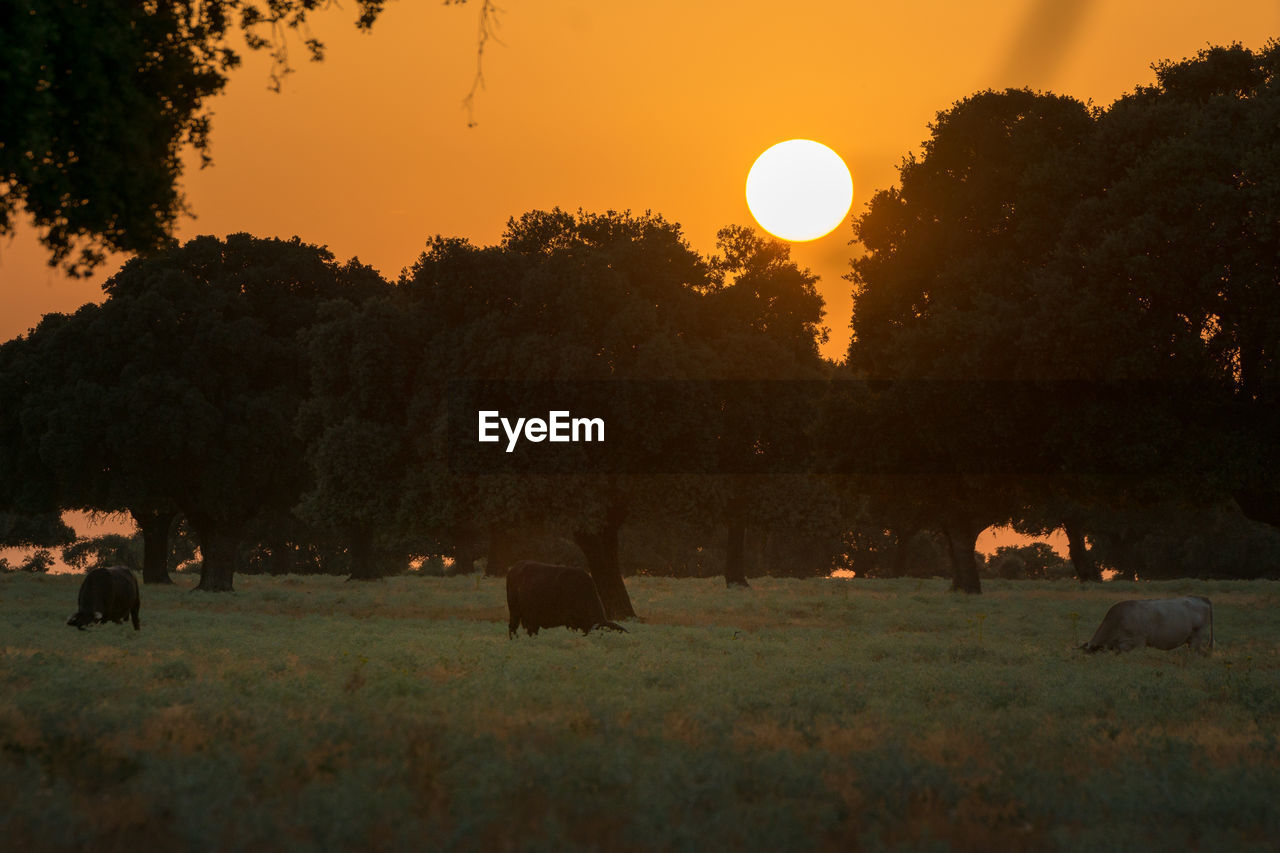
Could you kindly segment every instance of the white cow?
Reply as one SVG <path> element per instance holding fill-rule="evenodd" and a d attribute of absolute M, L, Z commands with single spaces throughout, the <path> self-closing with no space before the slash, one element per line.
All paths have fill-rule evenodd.
<path fill-rule="evenodd" d="M 1081 647 L 1091 653 L 1104 649 L 1120 652 L 1147 646 L 1163 650 L 1171 650 L 1185 645 L 1207 654 L 1214 647 L 1212 608 L 1210 600 L 1202 596 L 1184 596 L 1170 599 L 1121 601 L 1111 607 L 1091 639 Z"/>

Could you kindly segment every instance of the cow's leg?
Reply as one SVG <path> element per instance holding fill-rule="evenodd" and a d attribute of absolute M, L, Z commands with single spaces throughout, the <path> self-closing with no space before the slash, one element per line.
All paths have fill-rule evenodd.
<path fill-rule="evenodd" d="M 135 604 L 132 608 L 130 614 L 133 627 L 135 631 L 140 630 L 139 609 L 139 605 Z"/>
<path fill-rule="evenodd" d="M 510 582 L 508 582 L 507 591 L 507 598 L 509 610 L 509 639 L 513 639 L 517 636 L 517 632 L 520 622 L 520 610 L 518 602 L 518 597 Z"/>

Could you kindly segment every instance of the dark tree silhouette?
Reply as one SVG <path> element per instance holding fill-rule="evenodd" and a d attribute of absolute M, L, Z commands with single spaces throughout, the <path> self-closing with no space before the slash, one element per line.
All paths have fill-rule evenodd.
<path fill-rule="evenodd" d="M 714 319 L 707 334 L 716 359 L 707 363 L 704 375 L 736 381 L 734 396 L 719 407 L 723 415 L 718 422 L 692 425 L 693 430 L 718 437 L 717 453 L 723 461 L 734 460 L 736 473 L 705 479 L 702 505 L 717 516 L 726 528 L 725 577 L 726 586 L 749 587 L 746 572 L 746 538 L 748 527 L 774 525 L 801 526 L 823 513 L 824 496 L 811 480 L 796 475 L 806 470 L 804 434 L 815 398 L 809 389 L 824 376 L 824 363 L 817 350 L 829 333 L 821 325 L 824 301 L 816 288 L 817 276 L 793 263 L 787 243 L 762 237 L 748 227 L 730 226 L 717 233 L 717 253 L 711 260 L 707 308 Z M 752 472 L 753 462 L 762 469 Z"/>
<path fill-rule="evenodd" d="M 61 514 L 56 511 L 36 514 L 22 514 L 0 511 L 0 547 L 30 547 L 49 548 L 69 544 L 75 540 L 75 532 L 61 519 Z"/>
<path fill-rule="evenodd" d="M 924 475 L 910 481 L 927 489 L 917 500 L 946 536 L 954 568 L 953 588 L 973 593 L 982 591 L 973 547 L 984 527 L 1010 516 L 1025 499 L 1023 478 L 1001 476 L 982 461 L 996 445 L 1011 469 L 1039 454 L 1038 429 L 996 406 L 998 396 L 978 385 L 982 380 L 1044 378 L 1036 361 L 1027 359 L 1028 305 L 1034 298 L 1035 276 L 1054 244 L 1045 239 L 1062 213 L 1056 200 L 1072 197 L 1073 181 L 1062 165 L 1071 163 L 1093 130 L 1093 118 L 1085 106 L 1074 99 L 1019 90 L 980 93 L 939 114 L 921 157 L 909 156 L 901 167 L 901 186 L 877 193 L 854 228 L 867 253 L 853 262 L 854 310 L 848 364 L 855 378 L 896 379 L 895 385 L 867 400 L 881 412 L 873 417 L 877 460 L 886 470 Z"/>
<path fill-rule="evenodd" d="M 183 148 L 190 146 L 207 166 L 211 161 L 212 100 L 242 59 L 231 38 L 239 31 L 250 49 L 268 51 L 272 58 L 270 86 L 278 90 L 285 75 L 293 72 L 291 46 L 296 44 L 311 61 L 322 61 L 326 48 L 307 28 L 310 17 L 330 4 L 317 0 L 105 0 L 89 3 L 54 0 L 13 0 L 0 5 L 0 188 L 0 236 L 13 232 L 24 210 L 50 253 L 50 262 L 75 275 L 88 275 L 110 252 L 143 253 L 171 245 L 174 223 L 186 210 L 180 186 Z M 493 29 L 496 6 L 482 0 L 476 78 L 466 102 L 469 117 L 476 92 L 483 84 L 481 59 Z M 368 31 L 381 14 L 386 0 L 355 0 L 355 27 Z"/>
<path fill-rule="evenodd" d="M 134 398 L 116 396 L 108 389 L 119 381 L 112 371 L 120 367 L 126 350 L 103 321 L 103 307 L 89 304 L 70 316 L 48 314 L 31 334 L 6 343 L 0 352 L 0 383 L 7 386 L 7 410 L 0 418 L 7 426 L 0 441 L 0 469 L 6 469 L 0 503 L 25 511 L 55 512 L 65 509 L 111 512 L 129 511 L 147 537 L 147 559 L 142 563 L 144 583 L 170 583 L 166 562 L 167 534 L 175 512 L 172 502 L 142 479 L 133 478 L 114 454 L 114 431 L 120 422 L 106 415 L 110 406 L 127 406 Z"/>
<path fill-rule="evenodd" d="M 412 419 L 420 435 L 442 437 L 445 413 L 442 404 L 447 379 L 578 380 L 625 383 L 631 381 L 817 377 L 821 305 L 812 276 L 791 263 L 785 247 L 740 228 L 721 232 L 723 254 L 710 265 L 688 247 L 678 228 L 655 215 L 569 213 L 555 210 L 531 212 L 511 221 L 500 245 L 481 249 L 459 240 L 436 238 L 399 285 L 414 314 L 411 324 L 429 366 L 418 371 Z M 581 550 L 611 617 L 634 616 L 619 562 L 619 534 L 628 522 L 700 514 L 710 524 L 727 517 L 717 506 L 742 509 L 738 522 L 771 517 L 766 508 L 772 498 L 772 516 L 801 511 L 802 501 L 780 499 L 800 492 L 780 488 L 746 491 L 741 502 L 730 501 L 732 491 L 692 477 L 620 473 L 446 475 L 441 468 L 444 451 L 438 440 L 432 450 L 416 449 L 405 493 L 427 498 L 411 517 L 432 519 L 441 539 L 472 542 L 482 532 L 490 538 L 490 571 L 500 574 L 515 555 L 503 550 L 518 532 L 556 528 L 566 531 Z M 674 402 L 639 398 L 628 412 L 629 423 L 655 430 L 654 445 L 673 447 L 702 441 L 701 450 L 711 454 L 727 423 L 691 413 Z M 747 417 L 736 427 L 740 445 L 761 437 Z"/>
<path fill-rule="evenodd" d="M 981 526 L 1004 518 L 1066 526 L 1081 578 L 1097 578 L 1082 537 L 1083 508 L 1177 500 L 1216 506 L 1228 495 L 1256 519 L 1279 523 L 1280 407 L 1275 368 L 1280 268 L 1276 223 L 1280 190 L 1271 154 L 1279 104 L 1275 82 L 1280 50 L 1274 41 L 1257 54 L 1238 46 L 1206 49 L 1192 59 L 1156 65 L 1157 85 L 1142 88 L 1097 112 L 1069 99 L 1020 91 L 981 93 L 940 114 L 921 157 L 906 158 L 900 187 L 877 194 L 854 228 L 868 252 L 854 262 L 855 308 L 849 364 L 860 378 L 950 379 L 971 390 L 952 395 L 900 390 L 881 395 L 871 432 L 887 437 L 880 450 L 895 465 L 924 459 L 942 475 L 925 500 L 949 537 L 957 566 L 957 588 L 973 589 L 968 542 Z M 1019 393 L 1006 402 L 978 391 L 989 379 L 1062 382 L 1056 394 Z M 988 477 L 972 464 L 985 445 L 999 448 L 1006 467 L 1040 476 Z"/>
<path fill-rule="evenodd" d="M 309 389 L 305 355 L 297 336 L 315 320 L 321 303 L 342 298 L 354 303 L 386 286 L 377 274 L 353 261 L 340 267 L 326 250 L 294 241 L 260 240 L 240 233 L 223 241 L 207 236 L 149 258 L 132 260 L 104 285 L 109 297 L 102 305 L 87 305 L 70 318 L 52 315 L 15 347 L 38 356 L 12 366 L 25 386 L 18 408 L 16 442 L 4 452 L 33 477 L 28 502 L 39 496 L 59 507 L 133 512 L 148 537 L 163 543 L 176 507 L 197 533 L 203 559 L 201 590 L 231 590 L 240 536 L 254 516 L 291 509 L 308 480 L 302 445 L 293 428 L 298 406 Z M 164 580 L 166 547 L 148 542 L 149 579 Z"/>
<path fill-rule="evenodd" d="M 1209 503 L 1229 493 L 1252 518 L 1280 527 L 1280 365 L 1280 176 L 1275 167 L 1275 129 L 1280 117 L 1280 43 L 1273 41 L 1256 53 L 1237 45 L 1208 48 L 1189 59 L 1156 65 L 1156 82 L 1121 98 L 1102 114 L 1088 160 L 1091 191 L 1074 209 L 1063 235 L 1064 251 L 1051 311 L 1042 312 L 1049 358 L 1062 357 L 1062 343 L 1070 340 L 1093 361 L 1092 370 L 1197 383 L 1198 392 L 1172 398 L 1167 406 L 1171 422 L 1212 396 L 1218 419 L 1174 454 L 1166 493 L 1198 491 Z"/>
<path fill-rule="evenodd" d="M 707 264 L 688 247 L 678 227 L 655 215 L 569 213 L 558 210 L 530 212 L 510 221 L 499 246 L 480 250 L 462 241 L 435 239 L 401 284 L 418 311 L 416 325 L 431 342 L 432 369 L 427 374 L 453 379 L 559 380 L 657 379 L 681 375 L 681 367 L 699 362 L 686 341 L 700 340 L 698 311 L 707 282 Z M 517 528 L 531 524 L 567 526 L 582 552 L 611 619 L 635 616 L 618 563 L 618 537 L 625 520 L 648 503 L 645 479 L 630 475 L 585 473 L 561 476 L 485 476 L 482 490 L 466 490 L 466 480 L 440 494 L 435 514 L 446 527 Z M 422 385 L 428 402 L 439 410 L 440 386 Z M 632 414 L 652 424 L 663 423 L 663 411 Z M 415 404 L 416 411 L 428 412 L 428 405 Z"/>
<path fill-rule="evenodd" d="M 403 516 L 416 430 L 423 426 L 410 421 L 415 376 L 422 361 L 417 356 L 420 343 L 412 327 L 412 316 L 387 293 L 353 311 L 344 303 L 334 304 L 304 336 L 311 373 L 311 392 L 298 413 L 298 431 L 307 444 L 306 454 L 313 479 L 297 508 L 298 515 L 318 529 L 340 531 L 350 555 L 351 579 L 373 579 L 384 574 L 389 565 L 378 556 L 406 538 Z"/>

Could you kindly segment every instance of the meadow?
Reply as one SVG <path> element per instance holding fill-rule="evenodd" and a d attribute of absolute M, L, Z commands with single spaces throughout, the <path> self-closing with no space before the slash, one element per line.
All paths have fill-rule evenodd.
<path fill-rule="evenodd" d="M 1071 581 L 988 581 L 982 597 L 949 594 L 946 581 L 754 579 L 752 590 L 726 590 L 720 580 L 627 579 L 638 614 L 627 634 L 550 631 L 509 641 L 502 580 L 405 576 L 362 584 L 326 577 L 236 577 L 236 594 L 191 593 L 192 577 L 142 591 L 141 632 L 119 624 L 78 631 L 68 627 L 80 576 L 0 576 L 0 834 L 8 849 L 467 850 L 974 850 L 1273 849 L 1280 832 L 1280 583 L 1191 581 L 1082 587 Z M 1217 649 L 1211 656 L 1153 651 L 1087 656 L 1078 650 L 1116 599 L 1205 594 L 1214 601 Z"/>

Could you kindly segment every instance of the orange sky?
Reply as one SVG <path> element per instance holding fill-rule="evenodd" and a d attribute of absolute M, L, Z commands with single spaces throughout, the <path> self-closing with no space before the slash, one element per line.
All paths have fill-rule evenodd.
<path fill-rule="evenodd" d="M 476 126 L 469 129 L 461 105 L 474 73 L 478 2 L 448 7 L 429 0 L 392 1 L 371 34 L 355 32 L 353 7 L 319 14 L 312 29 L 330 47 L 323 65 L 303 64 L 279 95 L 268 92 L 266 59 L 251 57 L 214 104 L 213 167 L 186 174 L 187 197 L 198 218 L 181 222 L 179 237 L 242 231 L 327 244 L 342 260 L 355 254 L 393 279 L 433 234 L 459 235 L 481 244 L 496 242 L 508 217 L 536 208 L 654 210 L 681 224 L 695 249 L 710 254 L 718 228 L 731 223 L 753 224 L 743 196 L 744 179 L 755 157 L 774 142 L 793 137 L 817 138 L 841 154 L 854 172 L 856 213 L 874 191 L 892 184 L 901 155 L 918 147 L 935 112 L 977 89 L 1024 85 L 1066 93 L 1102 105 L 1152 78 L 1150 63 L 1236 40 L 1255 48 L 1280 31 L 1280 3 L 1188 0 L 1000 0 L 996 2 L 787 2 L 639 0 L 503 0 L 500 38 L 485 54 L 486 89 L 476 100 Z M 101 279 L 75 283 L 48 269 L 31 229 L 0 243 L 0 341 L 23 332 L 48 311 L 68 311 L 98 296 Z M 813 243 L 795 245 L 794 256 L 820 276 L 833 336 L 826 353 L 838 356 L 848 341 L 849 284 L 841 279 L 852 252 L 848 225 Z"/>

